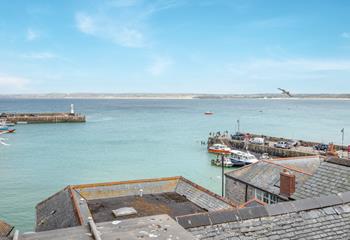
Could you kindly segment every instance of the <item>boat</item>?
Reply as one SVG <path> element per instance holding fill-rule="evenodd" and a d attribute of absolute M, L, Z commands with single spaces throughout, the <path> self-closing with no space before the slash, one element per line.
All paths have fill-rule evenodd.
<path fill-rule="evenodd" d="M 231 153 L 230 159 L 233 165 L 236 166 L 242 166 L 247 165 L 258 162 L 259 160 L 252 154 L 248 152 L 245 152 L 237 150 L 232 150 Z"/>
<path fill-rule="evenodd" d="M 213 115 L 215 113 L 208 111 L 203 114 L 207 115 Z"/>
<path fill-rule="evenodd" d="M 232 150 L 228 147 L 226 145 L 220 144 L 215 144 L 213 145 L 208 148 L 208 152 L 210 153 L 223 154 L 230 154 Z"/>
<path fill-rule="evenodd" d="M 15 132 L 15 129 L 10 126 L 7 125 L 5 120 L 0 120 L 0 132 L 5 133 L 11 133 Z"/>
<path fill-rule="evenodd" d="M 233 165 L 232 161 L 229 158 L 225 157 L 224 158 L 224 159 L 223 163 L 224 167 L 232 167 Z M 211 160 L 211 164 L 217 166 L 222 166 L 222 159 L 218 157 L 219 158 L 213 159 Z"/>

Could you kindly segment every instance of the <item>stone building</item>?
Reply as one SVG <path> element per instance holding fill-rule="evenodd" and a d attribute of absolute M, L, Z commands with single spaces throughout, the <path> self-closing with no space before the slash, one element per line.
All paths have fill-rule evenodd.
<path fill-rule="evenodd" d="M 350 239 L 350 191 L 342 193 L 318 197 L 311 199 L 304 199 L 263 206 L 230 210 L 179 217 L 178 222 L 197 239 L 202 240 L 277 240 L 279 239 L 292 240 L 301 239 L 308 240 L 341 239 L 345 240 Z"/>
<path fill-rule="evenodd" d="M 90 219 L 97 223 L 113 221 L 118 220 L 118 221 L 155 215 L 166 214 L 174 219 L 179 216 L 204 212 L 234 208 L 235 206 L 228 200 L 182 177 L 168 177 L 170 178 L 149 179 L 106 183 L 88 184 L 69 186 L 40 203 L 36 207 L 37 220 L 36 227 L 37 232 L 78 226 L 83 225 L 87 225 Z M 122 216 L 114 216 L 114 210 L 129 208 L 136 210 L 133 214 Z"/>
<path fill-rule="evenodd" d="M 238 169 L 225 174 L 226 179 L 225 183 L 225 197 L 233 201 L 237 205 L 241 205 L 249 201 L 254 199 L 267 204 L 272 204 L 283 201 L 287 201 L 298 188 L 302 186 L 307 179 L 311 177 L 320 165 L 322 160 L 318 157 L 313 156 L 311 157 L 307 157 L 289 158 L 273 160 L 262 160 L 258 162 Z"/>

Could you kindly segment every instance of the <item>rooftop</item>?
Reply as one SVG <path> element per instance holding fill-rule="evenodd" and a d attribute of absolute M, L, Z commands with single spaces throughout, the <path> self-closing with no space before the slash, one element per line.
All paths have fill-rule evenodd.
<path fill-rule="evenodd" d="M 291 158 L 272 160 L 261 160 L 256 163 L 238 169 L 227 173 L 226 174 L 227 177 L 235 179 L 248 184 L 255 187 L 277 195 L 279 195 L 280 191 L 280 173 L 284 170 L 282 169 L 287 169 L 291 172 L 296 176 L 296 188 L 302 186 L 305 181 L 315 172 L 320 165 L 321 161 L 319 157 L 311 156 L 313 157 L 303 157 Z"/>
<path fill-rule="evenodd" d="M 87 225 L 90 217 L 96 222 L 101 222 L 126 219 L 163 214 L 167 214 L 174 218 L 179 216 L 201 212 L 208 212 L 218 210 L 229 209 L 235 207 L 231 202 L 205 189 L 182 177 L 165 178 L 129 181 L 69 186 L 40 203 L 36 206 L 37 218 L 37 231 L 44 231 L 77 226 L 82 225 Z M 114 216 L 112 210 L 120 209 L 125 207 L 131 207 L 136 210 L 136 214 L 119 217 Z"/>
<path fill-rule="evenodd" d="M 297 188 L 296 192 L 292 196 L 293 199 L 301 199 L 319 196 L 326 195 L 334 194 L 342 192 L 350 191 L 350 160 L 342 159 L 330 158 L 323 162 L 314 174 L 309 178 L 305 182 L 301 187 Z"/>
<path fill-rule="evenodd" d="M 193 236 L 176 223 L 173 219 L 166 215 L 156 215 L 158 216 L 146 217 L 117 221 L 105 222 L 96 224 L 96 229 L 98 230 L 100 238 L 103 240 L 141 240 L 139 239 L 148 240 L 146 239 L 161 240 L 177 239 L 186 240 L 194 240 Z M 19 236 L 19 240 L 65 240 L 69 239 L 90 240 L 94 239 L 88 226 L 78 226 L 74 227 L 49 231 L 33 233 L 26 233 Z"/>
<path fill-rule="evenodd" d="M 186 197 L 175 192 L 165 192 L 167 193 L 152 194 L 148 194 L 141 196 L 136 195 L 130 196 L 91 200 L 87 202 L 93 218 L 96 222 L 101 222 L 126 219 L 140 217 L 162 214 L 166 214 L 173 218 L 178 216 L 202 212 L 207 212 L 207 210 L 200 207 L 187 199 Z M 112 210 L 119 209 L 126 207 L 132 207 L 138 212 L 130 215 L 116 217 L 112 214 Z"/>
<path fill-rule="evenodd" d="M 338 194 L 294 201 L 284 202 L 271 205 L 238 209 L 217 211 L 209 213 L 194 214 L 177 218 L 178 223 L 194 235 L 198 239 L 217 239 L 224 240 L 228 239 L 232 240 L 279 239 L 349 239 L 350 233 L 350 192 L 347 192 Z"/>

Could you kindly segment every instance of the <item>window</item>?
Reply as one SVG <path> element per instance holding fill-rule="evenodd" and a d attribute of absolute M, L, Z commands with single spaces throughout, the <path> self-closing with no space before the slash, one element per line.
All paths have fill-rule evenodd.
<path fill-rule="evenodd" d="M 277 196 L 264 191 L 262 191 L 258 189 L 254 189 L 254 193 L 255 197 L 261 201 L 262 201 L 269 204 L 273 204 L 278 202 L 278 198 Z"/>

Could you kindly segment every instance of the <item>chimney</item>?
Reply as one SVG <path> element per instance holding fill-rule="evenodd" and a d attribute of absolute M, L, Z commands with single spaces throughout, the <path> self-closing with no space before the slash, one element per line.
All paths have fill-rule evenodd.
<path fill-rule="evenodd" d="M 280 174 L 280 195 L 287 196 L 285 197 L 290 197 L 295 191 L 295 186 L 296 184 L 295 179 L 295 175 L 287 170 L 285 168 Z"/>

